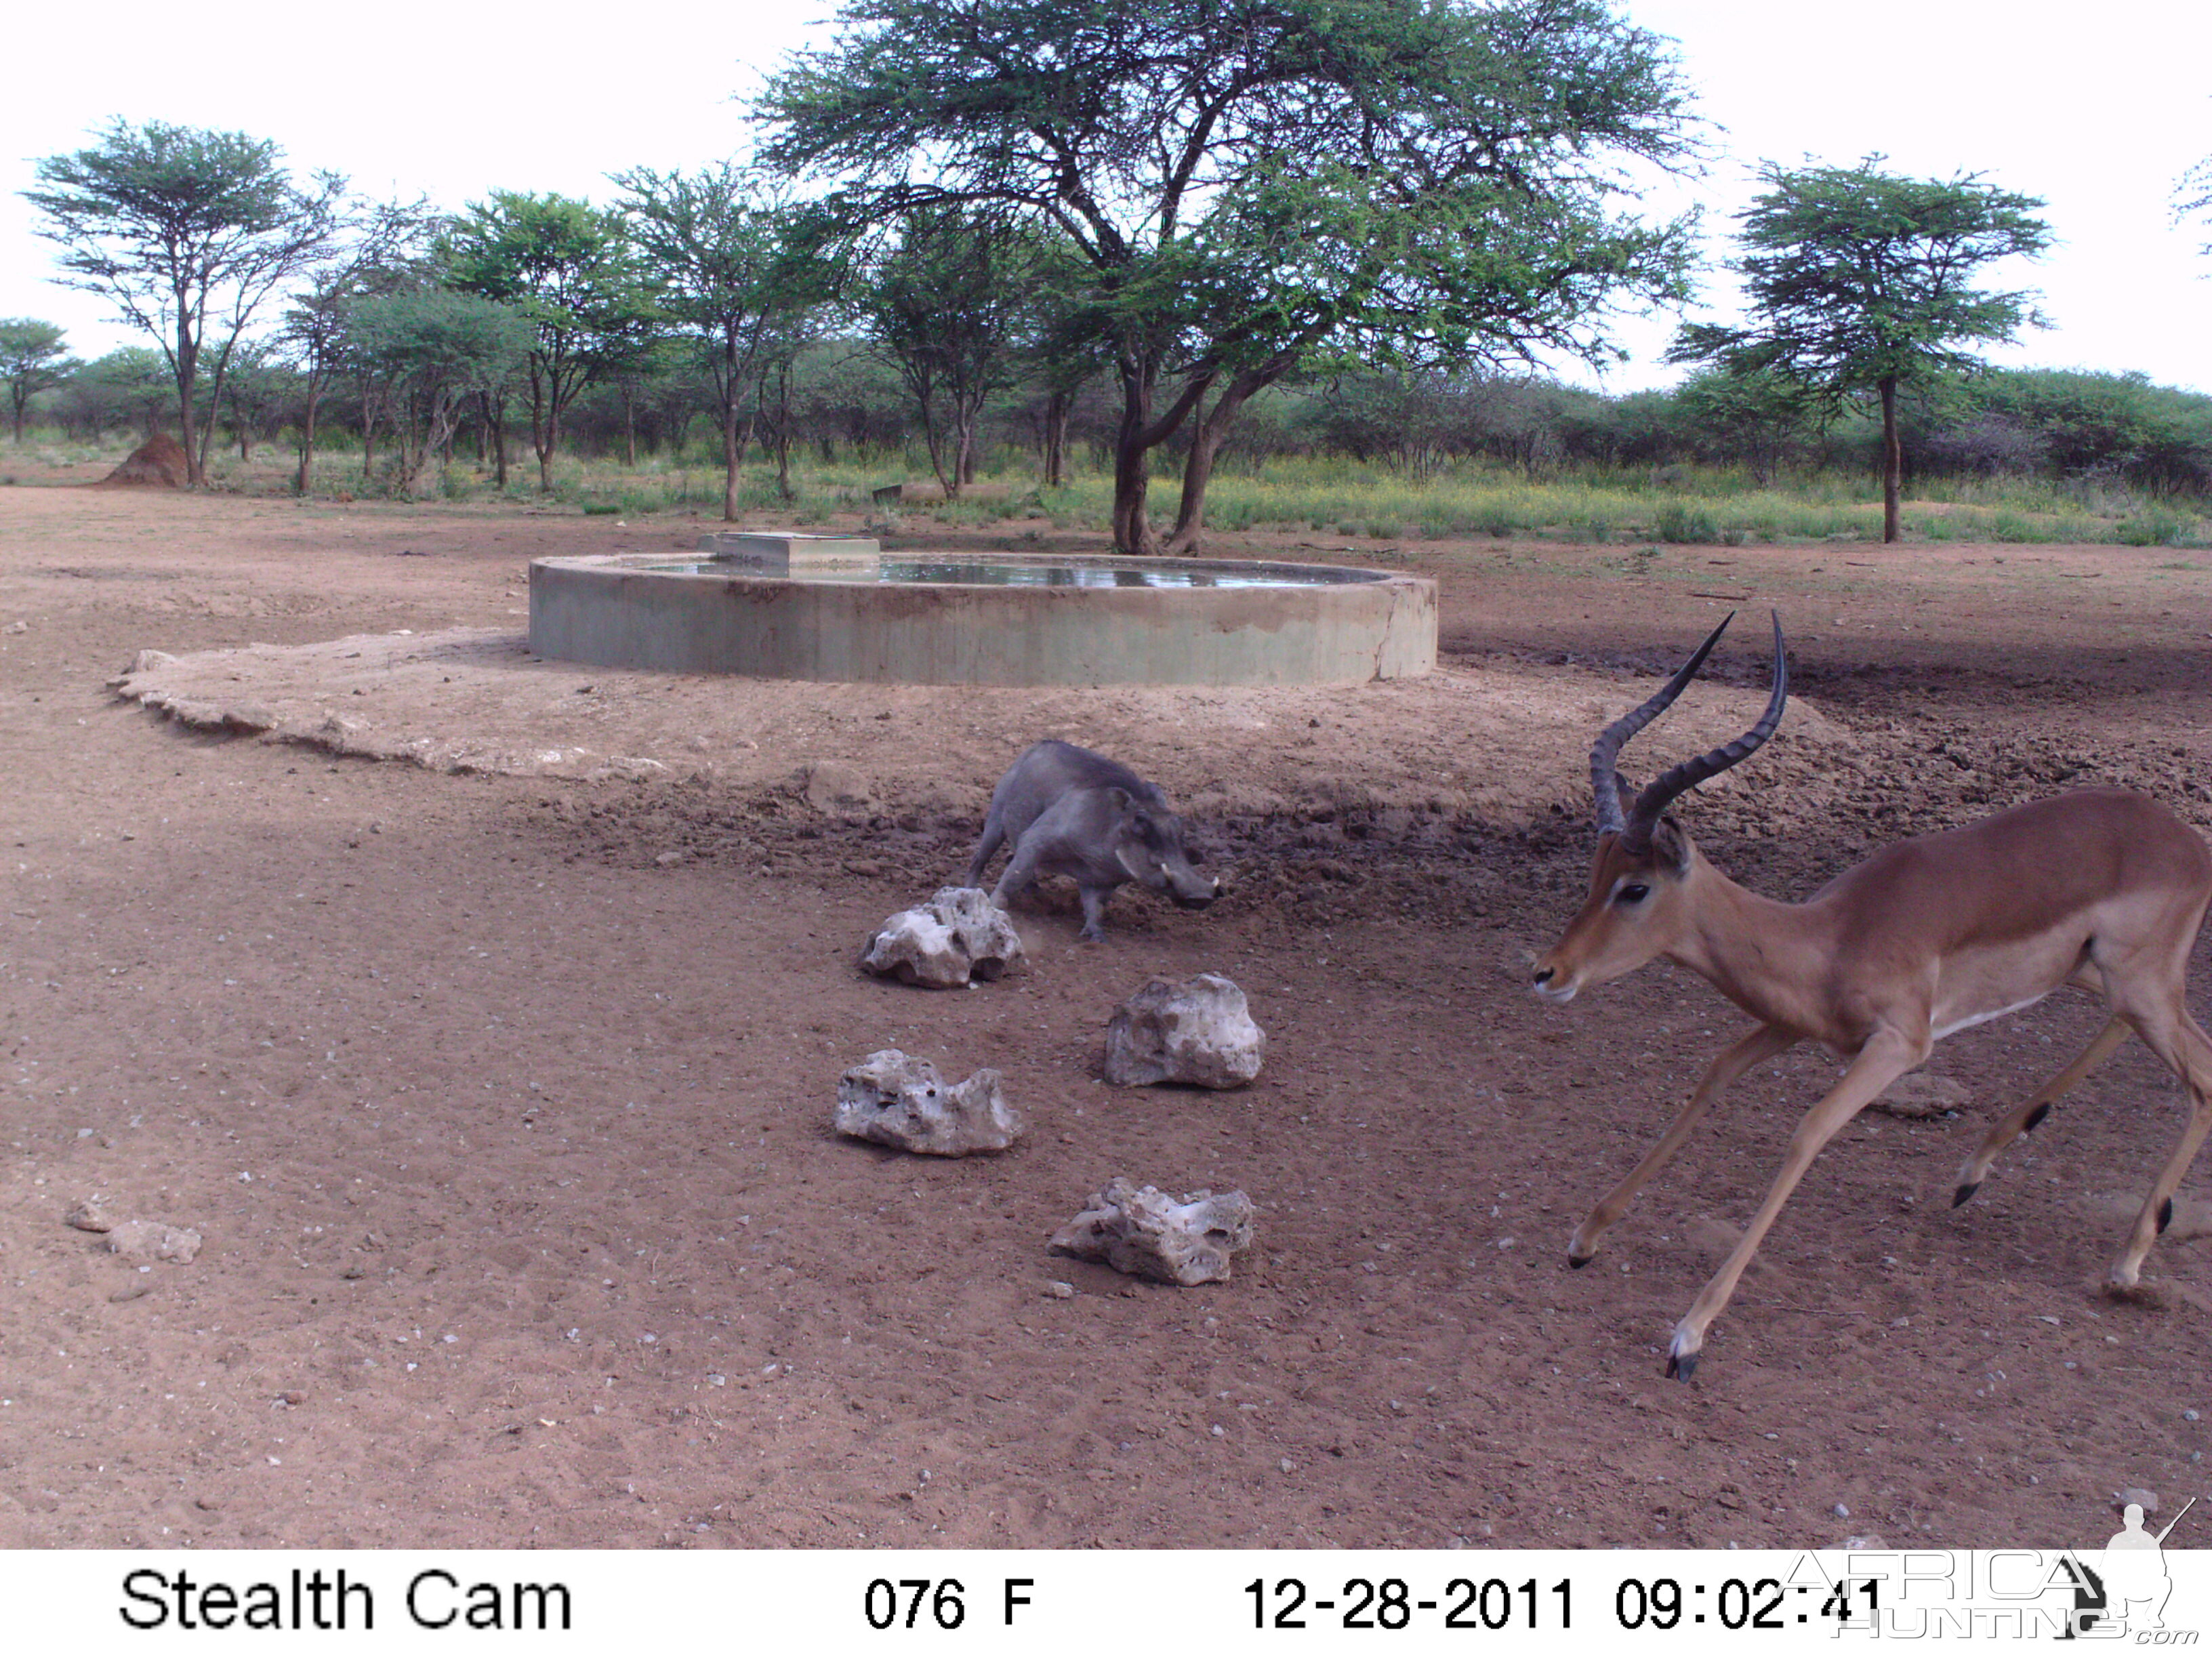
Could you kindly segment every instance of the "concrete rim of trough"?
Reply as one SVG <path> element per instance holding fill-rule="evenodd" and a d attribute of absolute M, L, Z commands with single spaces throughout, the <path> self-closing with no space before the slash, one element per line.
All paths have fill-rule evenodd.
<path fill-rule="evenodd" d="M 1280 571 L 1312 574 L 1298 586 L 1167 588 L 832 580 L 665 568 L 690 562 L 678 555 L 638 553 L 543 557 L 530 564 L 530 641 L 540 657 L 612 667 L 829 682 L 1042 686 L 1106 684 L 1317 685 L 1418 677 L 1435 666 L 1437 592 L 1433 580 L 1395 573 L 1273 561 L 1160 560 L 1160 568 L 1232 575 Z M 937 562 L 1096 567 L 1131 563 L 1118 557 L 908 554 Z"/>

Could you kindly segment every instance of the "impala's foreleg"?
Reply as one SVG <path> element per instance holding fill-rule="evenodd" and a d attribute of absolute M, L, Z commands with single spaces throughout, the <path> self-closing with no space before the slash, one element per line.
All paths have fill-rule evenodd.
<path fill-rule="evenodd" d="M 1789 1196 L 1821 1148 L 1889 1084 L 1924 1060 L 1932 1044 L 1924 1035 L 1914 1040 L 1890 1029 L 1879 1031 L 1864 1044 L 1833 1089 L 1808 1113 L 1792 1136 L 1782 1167 L 1734 1250 L 1705 1287 L 1674 1333 L 1666 1368 L 1667 1375 L 1687 1381 L 1696 1368 L 1706 1330 L 1729 1302 L 1741 1276 Z"/>
<path fill-rule="evenodd" d="M 2153 1243 L 2172 1221 L 2172 1197 L 2212 1128 L 2212 1042 L 2188 1013 L 2176 1006 L 2166 1018 L 2135 1019 L 2136 1031 L 2181 1079 L 2192 1103 L 2190 1121 L 2173 1154 L 2160 1172 L 2131 1231 L 2122 1254 L 2110 1271 L 2107 1283 L 2115 1289 L 2128 1289 L 2138 1283 L 2142 1264 Z"/>
<path fill-rule="evenodd" d="M 1594 1258 L 1604 1234 L 1620 1219 L 1641 1187 L 1671 1160 L 1717 1097 L 1744 1072 L 1788 1050 L 1797 1040 L 1795 1035 L 1778 1026 L 1762 1025 L 1724 1051 L 1709 1065 L 1686 1105 L 1651 1152 L 1589 1212 L 1570 1241 L 1569 1264 L 1578 1268 Z"/>
<path fill-rule="evenodd" d="M 2053 1103 L 2073 1088 L 2124 1042 L 2131 1031 L 2127 1021 L 2115 1015 L 2075 1060 L 2045 1083 L 2029 1099 L 1993 1127 L 1977 1151 L 1960 1165 L 1952 1205 L 1960 1206 L 1972 1197 L 2002 1151 L 2021 1134 L 2039 1127 Z"/>

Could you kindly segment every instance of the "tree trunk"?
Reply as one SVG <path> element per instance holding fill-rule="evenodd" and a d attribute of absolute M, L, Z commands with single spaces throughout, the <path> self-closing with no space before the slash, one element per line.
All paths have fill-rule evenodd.
<path fill-rule="evenodd" d="M 204 483 L 205 478 L 202 446 L 195 441 L 192 409 L 195 373 L 180 369 L 178 375 L 181 430 L 180 444 L 187 460 L 187 486 L 198 487 Z"/>
<path fill-rule="evenodd" d="M 635 407 L 632 388 L 625 383 L 621 389 L 623 410 L 625 437 L 625 466 L 634 471 L 636 465 L 636 453 Z"/>
<path fill-rule="evenodd" d="M 742 455 L 737 402 L 733 395 L 726 395 L 720 423 L 725 463 L 725 483 L 722 519 L 728 523 L 737 523 L 738 516 L 739 474 Z"/>
<path fill-rule="evenodd" d="M 1063 488 L 1066 482 L 1066 438 L 1073 399 L 1071 394 L 1055 391 L 1050 394 L 1045 417 L 1044 442 L 1044 486 L 1048 489 Z"/>
<path fill-rule="evenodd" d="M 550 459 L 557 444 L 559 416 L 556 386 L 554 390 L 554 401 L 549 401 L 548 392 L 542 372 L 533 365 L 532 372 L 532 441 L 539 463 L 541 494 L 550 494 Z"/>
<path fill-rule="evenodd" d="M 1149 482 L 1148 455 L 1152 444 L 1147 441 L 1155 368 L 1148 357 L 1130 353 L 1121 359 L 1119 368 L 1123 384 L 1124 408 L 1116 432 L 1115 453 L 1115 493 L 1112 520 L 1113 544 L 1117 554 L 1147 556 L 1158 551 L 1146 514 L 1146 497 Z"/>
<path fill-rule="evenodd" d="M 200 446 L 194 442 L 193 404 L 198 343 L 190 326 L 191 313 L 185 294 L 179 293 L 176 317 L 176 348 L 173 366 L 178 389 L 180 419 L 180 443 L 186 459 L 188 486 L 198 487 L 204 483 L 204 466 Z"/>
<path fill-rule="evenodd" d="M 960 492 L 960 482 L 957 461 L 948 467 L 945 459 L 946 441 L 931 398 L 924 397 L 919 399 L 924 422 L 925 440 L 933 474 L 936 477 L 948 502 L 957 501 Z"/>
<path fill-rule="evenodd" d="M 216 366 L 211 375 L 208 418 L 202 427 L 197 452 L 191 452 L 196 460 L 199 476 L 198 481 L 204 484 L 207 462 L 222 397 L 229 357 L 228 349 L 218 355 Z"/>
<path fill-rule="evenodd" d="M 1193 375 L 1168 411 L 1155 420 L 1150 416 L 1158 370 L 1158 354 L 1141 347 L 1124 353 L 1118 362 L 1124 389 L 1124 410 L 1115 438 L 1115 488 L 1113 526 L 1115 551 L 1131 556 L 1156 556 L 1161 550 L 1146 516 L 1146 503 L 1149 482 L 1148 452 L 1174 435 L 1210 388 L 1217 371 L 1209 369 Z"/>
<path fill-rule="evenodd" d="M 779 374 L 774 437 L 777 465 L 777 483 L 781 499 L 786 502 L 793 501 L 795 495 L 789 480 L 789 368 L 787 364 Z"/>
<path fill-rule="evenodd" d="M 442 493 L 442 458 L 448 459 L 466 396 L 434 392 L 428 400 L 421 441 L 410 464 L 404 467 L 401 493 L 412 501 L 428 499 Z"/>
<path fill-rule="evenodd" d="M 508 482 L 507 447 L 504 426 L 505 393 L 496 398 L 488 392 L 483 394 L 486 424 L 489 429 L 493 451 L 495 487 L 504 493 Z"/>
<path fill-rule="evenodd" d="M 1205 495 L 1219 449 L 1245 402 L 1267 381 L 1249 374 L 1237 376 L 1197 422 L 1187 458 L 1177 520 L 1163 548 L 1165 552 L 1181 555 L 1194 552 L 1202 527 Z"/>
<path fill-rule="evenodd" d="M 295 494 L 304 496 L 311 491 L 316 441 L 316 425 L 320 394 L 319 388 L 311 388 L 308 393 L 302 422 L 299 465 L 295 477 Z"/>
<path fill-rule="evenodd" d="M 419 435 L 411 395 L 403 412 L 393 419 L 393 434 L 397 453 L 393 483 L 402 495 L 410 492 L 420 468 Z"/>
<path fill-rule="evenodd" d="M 1901 541 L 1901 485 L 1902 459 L 1896 412 L 1896 376 L 1884 376 L 1878 383 L 1882 415 L 1883 435 L 1883 489 L 1884 519 L 1883 540 L 1886 545 Z"/>
<path fill-rule="evenodd" d="M 1146 495 L 1149 483 L 1147 461 L 1150 447 L 1132 441 L 1126 434 L 1117 437 L 1115 460 L 1115 496 L 1112 523 L 1113 543 L 1115 552 L 1133 556 L 1149 556 L 1158 552 L 1146 514 Z"/>

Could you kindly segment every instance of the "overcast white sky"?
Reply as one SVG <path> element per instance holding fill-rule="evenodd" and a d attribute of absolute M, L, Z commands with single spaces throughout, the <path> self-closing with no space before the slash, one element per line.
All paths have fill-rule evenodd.
<path fill-rule="evenodd" d="M 610 170 L 696 166 L 744 147 L 738 94 L 793 48 L 826 39 L 832 0 L 659 3 L 635 12 L 389 0 L 368 9 L 235 0 L 213 9 L 108 0 L 83 10 L 44 3 L 10 19 L 9 86 L 0 100 L 0 316 L 37 316 L 65 325 L 78 354 L 94 356 L 131 338 L 94 301 L 51 283 L 52 246 L 36 238 L 21 191 L 32 185 L 34 158 L 80 148 L 112 116 L 235 130 L 277 140 L 296 167 L 336 169 L 371 193 L 419 192 L 453 208 L 495 187 L 605 197 Z M 2176 179 L 2212 149 L 2212 4 L 2204 0 L 2118 0 L 2061 8 L 2041 0 L 1863 0 L 1818 7 L 1783 0 L 1626 0 L 1633 20 L 1674 40 L 1725 153 L 1701 184 L 1651 201 L 1656 211 L 1703 203 L 1712 252 L 1724 258 L 1731 216 L 1753 195 L 1759 161 L 1849 162 L 1879 149 L 1894 170 L 1927 177 L 1978 171 L 1999 185 L 2044 198 L 2058 245 L 2041 261 L 1991 273 L 2003 285 L 2038 287 L 2053 327 L 1995 356 L 2000 362 L 2142 371 L 2159 381 L 2212 392 L 2212 260 L 2197 252 L 2212 227 L 2170 225 Z M 1669 382 L 1678 374 L 1656 362 L 1674 324 L 1666 317 L 1622 330 L 1635 362 L 1607 377 L 1613 391 Z M 1729 306 L 1733 282 L 1717 269 L 1706 283 L 1714 307 Z"/>

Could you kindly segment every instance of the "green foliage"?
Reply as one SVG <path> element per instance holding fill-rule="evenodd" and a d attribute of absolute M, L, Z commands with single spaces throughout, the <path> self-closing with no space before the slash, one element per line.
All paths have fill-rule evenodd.
<path fill-rule="evenodd" d="M 1961 471 L 1987 472 L 2050 471 L 2061 477 L 2125 480 L 2160 495 L 2212 491 L 2212 397 L 2154 386 L 2142 374 L 2103 374 L 2075 370 L 1989 371 L 1961 384 L 1959 416 L 1932 446 L 1934 459 Z"/>
<path fill-rule="evenodd" d="M 1388 0 L 992 0 L 948 9 L 932 0 L 851 0 L 835 45 L 799 56 L 763 102 L 770 164 L 847 179 L 846 210 L 858 222 L 945 201 L 988 202 L 1057 226 L 1082 264 L 1081 314 L 1113 345 L 1124 398 L 1117 461 L 1116 543 L 1129 551 L 1152 546 L 1144 513 L 1147 453 L 1197 419 L 1179 536 L 1193 533 L 1212 453 L 1252 393 L 1304 366 L 1350 359 L 1460 362 L 1548 348 L 1601 356 L 1607 307 L 1617 299 L 1679 296 L 1688 252 L 1686 225 L 1644 226 L 1613 210 L 1626 192 L 1620 161 L 1676 163 L 1689 152 L 1687 100 L 1664 42 L 1617 19 L 1600 0 L 1528 0 L 1407 6 Z"/>
<path fill-rule="evenodd" d="M 223 380 L 221 402 L 240 447 L 241 460 L 249 456 L 253 438 L 274 429 L 295 391 L 295 376 L 267 342 L 241 342 Z"/>
<path fill-rule="evenodd" d="M 1680 501 L 1668 501 L 1657 510 L 1652 530 L 1659 540 L 1670 544 L 1718 543 L 1723 538 L 1722 532 L 1712 515 L 1702 507 Z"/>
<path fill-rule="evenodd" d="M 2180 515 L 2163 507 L 2154 507 L 2122 521 L 2115 529 L 2114 538 L 2123 544 L 2135 546 L 2179 546 L 2189 544 L 2195 526 Z"/>
<path fill-rule="evenodd" d="M 56 398 L 57 410 L 69 427 L 92 439 L 118 422 L 129 422 L 142 433 L 154 429 L 161 411 L 176 395 L 174 381 L 161 355 L 151 347 L 123 347 L 90 362 L 72 376 Z"/>
<path fill-rule="evenodd" d="M 234 349 L 260 306 L 302 271 L 331 243 L 347 192 L 343 179 L 319 173 L 306 191 L 294 186 L 276 143 L 247 136 L 151 121 L 135 127 L 118 118 L 94 148 L 38 160 L 33 169 L 42 187 L 22 193 L 42 216 L 37 233 L 60 246 L 64 283 L 108 299 L 124 319 L 155 337 L 175 379 L 182 434 L 195 483 L 203 479 L 206 434 L 195 443 L 196 384 L 205 351 L 218 392 Z"/>
<path fill-rule="evenodd" d="M 2023 293 L 1982 291 L 1969 286 L 1982 267 L 2002 258 L 2038 254 L 2050 243 L 2049 230 L 2033 214 L 2041 201 L 1984 185 L 1972 174 L 1945 181 L 1912 179 L 1882 173 L 1880 155 L 1869 155 L 1856 168 L 1763 167 L 1761 176 L 1771 187 L 1739 216 L 1745 253 L 1734 267 L 1744 280 L 1752 315 L 1745 328 L 1698 325 L 1683 328 L 1669 354 L 1671 362 L 1716 362 L 1741 378 L 1780 376 L 1836 399 L 1850 394 L 1877 394 L 1882 412 L 1886 542 L 1899 539 L 1902 461 L 1896 409 L 1898 388 L 1977 365 L 1962 345 L 2008 340 L 2032 314 Z"/>
<path fill-rule="evenodd" d="M 1981 267 L 2002 258 L 2039 254 L 2050 243 L 2049 231 L 2033 214 L 2040 200 L 1984 185 L 1972 174 L 1938 182 L 1883 173 L 1876 155 L 1854 168 L 1762 167 L 1761 177 L 1771 187 L 1740 216 L 1744 256 L 1732 267 L 1743 277 L 1753 320 L 1742 329 L 1697 325 L 1682 330 L 1669 360 L 1717 362 L 1741 371 L 1772 371 L 1832 392 L 1871 392 L 1883 383 L 1920 380 L 1940 369 L 1967 370 L 1978 362 L 1961 345 L 2008 340 L 2032 315 L 2024 292 L 1986 292 L 1967 286 Z"/>
<path fill-rule="evenodd" d="M 560 445 L 563 417 L 580 390 L 624 359 L 648 336 L 656 311 L 645 272 L 636 258 L 623 215 L 556 194 L 494 191 L 487 202 L 472 204 L 449 229 L 438 251 L 451 288 L 513 307 L 530 323 L 535 337 L 526 361 L 532 402 L 532 441 L 539 459 L 541 491 L 551 490 L 551 461 Z"/>
<path fill-rule="evenodd" d="M 413 386 L 455 398 L 495 384 L 531 349 L 533 335 L 529 319 L 517 308 L 468 294 L 432 289 L 359 297 L 348 305 L 349 346 L 356 360 L 381 374 L 405 380 Z"/>
<path fill-rule="evenodd" d="M 1775 368 L 1738 366 L 1694 375 L 1674 393 L 1675 406 L 1711 455 L 1749 459 L 1759 483 L 1765 484 L 1798 445 L 1824 423 L 1824 401 L 1815 388 Z"/>
<path fill-rule="evenodd" d="M 641 258 L 655 273 L 659 312 L 694 343 L 714 388 L 709 410 L 723 436 L 725 518 L 733 519 L 738 510 L 745 404 L 757 392 L 764 361 L 792 347 L 805 337 L 804 319 L 823 301 L 829 286 L 817 254 L 820 234 L 816 216 L 794 200 L 787 185 L 726 162 L 689 175 L 638 169 L 615 178 L 626 193 L 620 203 Z"/>
<path fill-rule="evenodd" d="M 346 307 L 349 356 L 376 382 L 398 416 L 403 447 L 401 487 L 405 494 L 422 493 L 430 466 L 449 444 L 466 400 L 502 383 L 532 349 L 535 336 L 529 319 L 517 308 L 469 294 L 432 289 L 355 298 Z"/>
<path fill-rule="evenodd" d="M 15 443 L 23 443 L 26 411 L 30 398 L 43 391 L 58 385 L 82 367 L 82 362 L 66 354 L 65 332 L 61 327 L 32 318 L 0 319 L 0 383 L 5 383 L 9 395 Z"/>
<path fill-rule="evenodd" d="M 918 209 L 908 215 L 862 289 L 860 301 L 870 334 L 896 365 L 921 418 L 933 469 L 950 499 L 957 499 L 962 483 L 974 475 L 980 421 L 988 401 L 1012 381 L 1024 337 L 1034 331 L 1031 302 L 1045 259 L 1036 236 L 998 213 L 963 208 Z"/>

